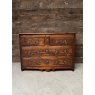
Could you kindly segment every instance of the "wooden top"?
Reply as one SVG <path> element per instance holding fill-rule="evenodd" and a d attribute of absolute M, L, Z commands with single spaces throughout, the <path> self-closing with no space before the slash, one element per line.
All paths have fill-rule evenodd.
<path fill-rule="evenodd" d="M 74 32 L 67 33 L 63 32 L 65 33 L 19 33 L 19 35 L 22 34 L 27 34 L 25 35 L 30 34 L 34 34 L 38 35 L 43 34 L 41 35 L 47 34 L 51 34 L 49 35 L 54 34 L 60 35 L 63 34 L 77 34 Z"/>

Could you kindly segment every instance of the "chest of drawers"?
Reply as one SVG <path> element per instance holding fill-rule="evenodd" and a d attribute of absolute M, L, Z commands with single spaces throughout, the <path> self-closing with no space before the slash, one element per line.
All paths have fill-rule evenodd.
<path fill-rule="evenodd" d="M 35 33 L 21 33 L 23 34 L 19 34 L 20 51 L 21 66 L 21 70 L 33 69 L 44 70 L 50 70 L 63 69 L 67 69 L 74 70 L 74 60 L 75 44 L 75 33 L 62 33 L 58 34 L 48 33 L 43 34 L 42 32 L 41 34 Z"/>

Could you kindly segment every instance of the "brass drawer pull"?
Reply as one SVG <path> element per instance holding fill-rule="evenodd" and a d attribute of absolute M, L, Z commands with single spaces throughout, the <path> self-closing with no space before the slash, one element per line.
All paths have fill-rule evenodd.
<path fill-rule="evenodd" d="M 64 44 L 67 44 L 67 40 L 64 40 Z"/>
<path fill-rule="evenodd" d="M 35 40 L 29 41 L 28 39 L 27 44 L 32 45 L 30 44 L 34 44 L 34 45 L 39 43 L 39 40 Z"/>
<path fill-rule="evenodd" d="M 63 63 L 64 64 L 68 64 L 68 62 L 64 60 Z"/>
<path fill-rule="evenodd" d="M 39 55 L 41 55 L 40 49 L 39 51 L 38 49 L 36 53 Z"/>
<path fill-rule="evenodd" d="M 60 40 L 60 43 L 63 44 L 67 44 L 67 40 Z"/>
<path fill-rule="evenodd" d="M 64 50 L 60 53 L 67 53 L 67 49 L 62 49 Z"/>
<path fill-rule="evenodd" d="M 57 40 L 56 39 L 55 44 L 67 44 L 67 40 Z"/>
<path fill-rule="evenodd" d="M 55 53 L 56 56 L 58 54 L 58 50 L 55 50 L 54 54 Z"/>
<path fill-rule="evenodd" d="M 38 40 L 34 40 L 30 42 L 32 43 L 30 44 L 35 44 L 33 45 L 38 44 L 39 41 Z"/>
<path fill-rule="evenodd" d="M 38 44 L 39 42 L 39 40 L 34 40 L 34 44 Z"/>
<path fill-rule="evenodd" d="M 32 51 L 28 51 L 28 55 L 32 55 Z"/>
<path fill-rule="evenodd" d="M 45 42 L 48 43 L 49 43 L 49 37 L 47 36 L 45 36 Z"/>
<path fill-rule="evenodd" d="M 57 40 L 56 39 L 55 43 L 58 44 L 61 42 Z"/>
<path fill-rule="evenodd" d="M 45 64 L 49 64 L 49 60 L 47 60 L 46 59 Z"/>
<path fill-rule="evenodd" d="M 49 54 L 50 53 L 49 49 L 47 49 L 45 50 L 46 54 Z"/>
<path fill-rule="evenodd" d="M 37 65 L 41 63 L 39 59 L 36 63 Z"/>

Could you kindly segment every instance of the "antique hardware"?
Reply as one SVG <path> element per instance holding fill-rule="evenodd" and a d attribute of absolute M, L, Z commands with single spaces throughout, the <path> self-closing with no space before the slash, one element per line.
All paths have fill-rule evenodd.
<path fill-rule="evenodd" d="M 40 64 L 40 60 L 39 59 L 36 63 L 37 65 Z"/>
<path fill-rule="evenodd" d="M 64 44 L 67 44 L 67 40 L 64 40 Z"/>
<path fill-rule="evenodd" d="M 39 51 L 38 49 L 36 53 L 39 55 L 41 55 L 40 49 Z"/>
<path fill-rule="evenodd" d="M 60 44 L 67 44 L 67 40 L 60 40 Z"/>
<path fill-rule="evenodd" d="M 47 49 L 45 50 L 46 54 L 50 54 L 50 53 L 49 49 Z"/>
<path fill-rule="evenodd" d="M 57 40 L 56 39 L 55 44 L 67 44 L 67 40 Z"/>
<path fill-rule="evenodd" d="M 46 59 L 45 64 L 49 64 L 49 60 L 47 60 Z"/>
<path fill-rule="evenodd" d="M 45 36 L 45 43 L 49 44 L 49 37 L 47 36 Z"/>
<path fill-rule="evenodd" d="M 38 40 L 33 40 L 29 43 L 31 44 L 35 44 L 34 45 L 38 44 Z"/>
<path fill-rule="evenodd" d="M 32 55 L 32 51 L 28 51 L 28 55 Z"/>
<path fill-rule="evenodd" d="M 58 44 L 61 42 L 57 40 L 56 39 L 55 43 Z"/>
<path fill-rule="evenodd" d="M 58 50 L 55 49 L 55 52 L 54 52 L 56 56 L 58 54 Z"/>
<path fill-rule="evenodd" d="M 34 44 L 38 44 L 39 42 L 39 40 L 34 40 Z"/>
<path fill-rule="evenodd" d="M 39 43 L 39 41 L 37 40 L 31 40 L 33 41 L 28 40 L 27 43 L 27 44 L 31 45 L 31 44 L 35 45 Z"/>
<path fill-rule="evenodd" d="M 67 53 L 67 49 L 66 48 L 64 49 L 63 50 L 61 53 L 65 53 L 66 54 Z"/>
<path fill-rule="evenodd" d="M 65 59 L 63 62 L 63 64 L 67 64 L 68 63 Z"/>

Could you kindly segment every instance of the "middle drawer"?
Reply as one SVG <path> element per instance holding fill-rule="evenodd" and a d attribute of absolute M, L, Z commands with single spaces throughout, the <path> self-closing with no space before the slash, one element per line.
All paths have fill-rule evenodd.
<path fill-rule="evenodd" d="M 48 56 L 46 55 L 55 56 L 60 56 L 58 55 L 62 56 L 67 55 L 72 55 L 73 53 L 73 46 L 25 46 L 27 47 L 22 47 L 22 56 L 25 57 L 39 56 Z"/>

